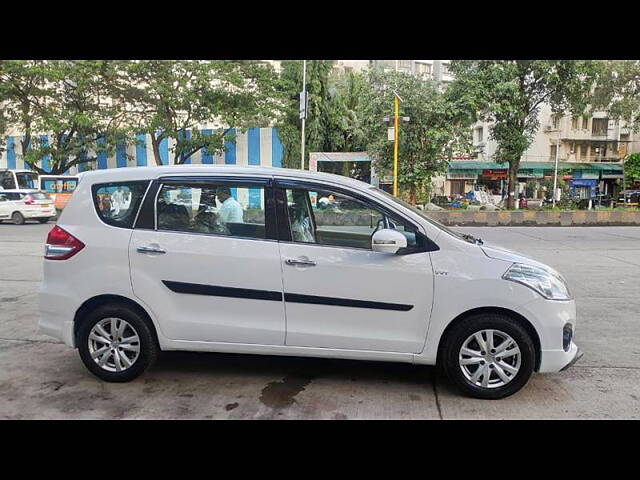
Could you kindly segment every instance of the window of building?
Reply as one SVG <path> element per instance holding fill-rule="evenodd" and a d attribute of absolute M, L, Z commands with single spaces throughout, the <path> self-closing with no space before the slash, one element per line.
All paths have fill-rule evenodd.
<path fill-rule="evenodd" d="M 605 136 L 607 135 L 609 119 L 607 118 L 594 118 L 592 122 L 592 134 L 598 136 Z"/>
<path fill-rule="evenodd" d="M 557 130 L 560 126 L 560 122 L 561 116 L 558 114 L 554 114 L 552 117 L 553 128 Z"/>
<path fill-rule="evenodd" d="M 386 228 L 392 228 L 402 232 L 407 238 L 409 247 L 417 246 L 418 238 L 416 229 L 405 222 L 390 216 L 376 207 L 343 193 L 327 190 L 311 190 L 300 188 L 286 189 L 289 221 L 292 240 L 296 242 L 317 244 L 331 246 L 371 249 L 371 237 L 376 231 Z"/>
<path fill-rule="evenodd" d="M 101 220 L 106 223 L 113 226 L 125 228 L 132 228 L 135 218 L 149 183 L 148 181 L 133 181 L 129 182 L 116 182 L 104 184 L 97 184 L 92 186 L 92 191 L 94 203 L 97 213 Z"/>
<path fill-rule="evenodd" d="M 585 116 L 583 116 L 582 119 L 582 128 L 584 129 L 588 129 L 589 119 L 589 117 Z"/>
<path fill-rule="evenodd" d="M 264 187 L 258 186 L 228 185 L 230 184 L 219 185 L 213 183 L 205 185 L 173 184 L 163 185 L 157 200 L 157 230 L 163 230 L 223 235 L 249 238 L 266 238 L 265 228 Z"/>
<path fill-rule="evenodd" d="M 483 141 L 483 127 L 480 127 L 476 129 L 477 133 L 477 141 L 478 143 L 482 143 Z"/>
<path fill-rule="evenodd" d="M 556 145 L 551 145 L 550 148 L 550 158 L 553 160 L 555 160 L 556 155 L 557 147 Z"/>
<path fill-rule="evenodd" d="M 578 129 L 578 117 L 574 116 L 573 118 L 572 116 L 572 121 L 571 128 L 575 130 L 576 129 Z"/>
<path fill-rule="evenodd" d="M 427 63 L 422 63 L 416 62 L 416 73 L 423 76 L 430 76 L 432 73 L 432 65 Z"/>
<path fill-rule="evenodd" d="M 442 74 L 445 75 L 449 75 L 449 64 L 447 63 L 442 63 Z"/>

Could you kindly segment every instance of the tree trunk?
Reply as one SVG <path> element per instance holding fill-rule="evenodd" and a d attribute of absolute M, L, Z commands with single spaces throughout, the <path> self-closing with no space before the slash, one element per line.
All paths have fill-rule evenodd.
<path fill-rule="evenodd" d="M 161 140 L 160 138 L 156 138 L 154 134 L 150 134 L 153 150 L 154 156 L 155 162 L 156 160 L 156 165 L 161 166 L 162 166 L 162 163 L 160 155 L 159 145 Z"/>
<path fill-rule="evenodd" d="M 519 167 L 519 161 L 513 161 L 509 163 L 509 173 L 507 195 L 507 202 L 506 204 L 508 209 L 514 209 L 516 200 L 515 195 L 515 190 L 517 182 L 517 174 Z"/>

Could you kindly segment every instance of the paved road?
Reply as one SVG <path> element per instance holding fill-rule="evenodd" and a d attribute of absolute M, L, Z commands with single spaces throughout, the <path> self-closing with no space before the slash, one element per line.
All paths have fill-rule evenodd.
<path fill-rule="evenodd" d="M 336 419 L 603 418 L 640 418 L 640 227 L 493 227 L 460 229 L 483 238 L 487 242 L 517 250 L 551 265 L 566 275 L 577 298 L 579 321 L 575 337 L 586 356 L 570 370 L 561 373 L 535 375 L 528 386 L 516 395 L 500 401 L 482 401 L 462 397 L 430 367 L 383 363 L 213 354 L 165 353 L 154 369 L 130 384 L 106 384 L 87 373 L 76 352 L 37 331 L 37 288 L 42 275 L 42 242 L 52 224 L 0 225 L 0 414 L 0 418 L 257 418 Z"/>

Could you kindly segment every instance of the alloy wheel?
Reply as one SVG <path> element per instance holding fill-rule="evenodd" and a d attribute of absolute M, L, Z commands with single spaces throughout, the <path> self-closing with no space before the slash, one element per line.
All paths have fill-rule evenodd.
<path fill-rule="evenodd" d="M 110 318 L 102 319 L 94 325 L 90 332 L 88 339 L 89 352 L 95 363 L 103 369 L 110 372 L 120 372 L 128 369 L 135 363 L 140 354 L 140 339 L 135 329 L 127 322 L 120 318 Z"/>
<path fill-rule="evenodd" d="M 487 388 L 496 388 L 505 386 L 515 378 L 520 369 L 521 363 L 521 354 L 519 346 L 511 336 L 499 330 L 493 329 L 483 329 L 469 336 L 462 345 L 458 357 L 460 368 L 466 379 L 476 386 Z"/>

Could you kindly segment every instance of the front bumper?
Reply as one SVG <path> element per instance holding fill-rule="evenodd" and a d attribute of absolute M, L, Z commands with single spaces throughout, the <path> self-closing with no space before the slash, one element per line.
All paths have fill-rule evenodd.
<path fill-rule="evenodd" d="M 563 349 L 543 350 L 541 352 L 541 358 L 540 367 L 538 371 L 542 373 L 549 372 L 558 372 L 567 369 L 581 358 L 583 354 L 577 346 L 572 341 L 569 351 L 564 351 Z"/>
<path fill-rule="evenodd" d="M 576 353 L 574 357 L 567 365 L 563 367 L 560 371 L 562 371 L 566 370 L 576 363 L 577 361 L 581 359 L 584 354 L 584 352 L 583 352 L 578 348 Z"/>

